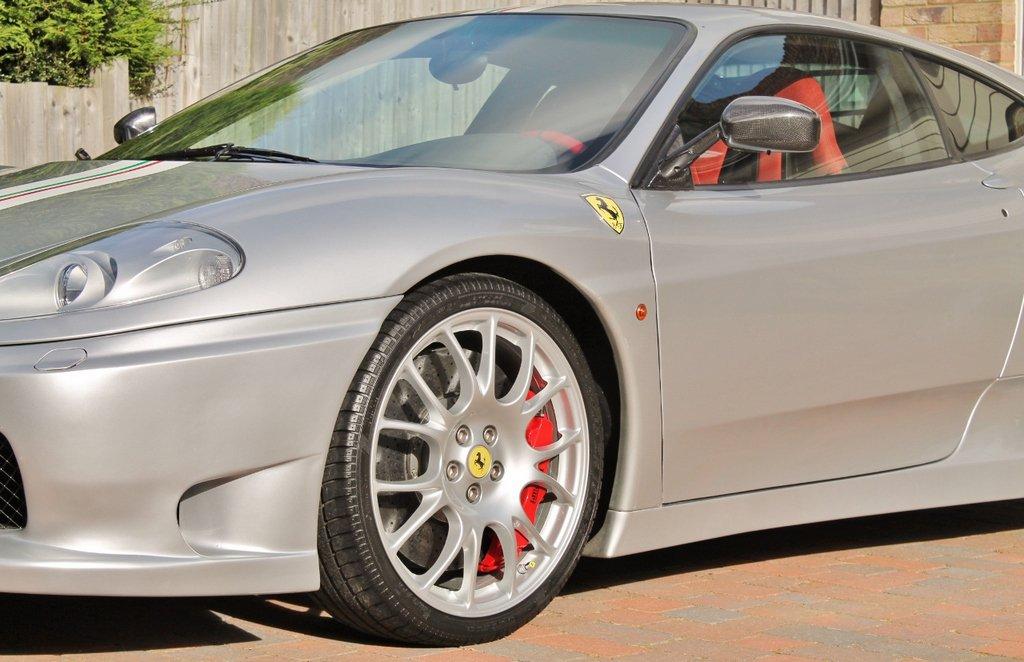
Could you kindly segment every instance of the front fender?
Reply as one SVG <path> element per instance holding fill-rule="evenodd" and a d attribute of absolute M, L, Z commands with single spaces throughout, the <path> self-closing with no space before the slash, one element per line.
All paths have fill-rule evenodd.
<path fill-rule="evenodd" d="M 621 382 L 622 408 L 619 471 L 611 506 L 622 511 L 661 505 L 661 417 L 655 293 L 649 239 L 640 211 L 624 182 L 601 171 L 562 175 L 521 175 L 433 169 L 375 169 L 343 172 L 315 179 L 280 184 L 171 214 L 168 218 L 210 226 L 236 239 L 246 254 L 246 267 L 235 279 L 209 290 L 120 308 L 76 313 L 43 319 L 0 323 L 0 345 L 59 341 L 232 316 L 401 295 L 430 276 L 464 260 L 497 255 L 521 257 L 543 263 L 569 281 L 591 303 L 610 338 Z M 605 223 L 583 198 L 590 193 L 614 197 L 625 215 L 621 234 Z M 654 313 L 644 322 L 637 321 L 634 310 L 643 302 Z"/>

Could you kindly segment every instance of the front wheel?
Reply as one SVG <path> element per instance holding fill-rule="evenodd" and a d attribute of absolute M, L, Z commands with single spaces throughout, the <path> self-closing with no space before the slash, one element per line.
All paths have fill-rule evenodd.
<path fill-rule="evenodd" d="M 539 613 L 561 589 L 578 560 L 594 520 L 600 487 L 604 443 L 599 393 L 576 339 L 558 314 L 535 294 L 510 281 L 488 275 L 470 274 L 445 278 L 409 294 L 386 321 L 347 394 L 332 441 L 323 484 L 319 537 L 321 588 L 316 597 L 333 617 L 366 633 L 418 644 L 463 645 L 493 640 L 514 631 Z"/>

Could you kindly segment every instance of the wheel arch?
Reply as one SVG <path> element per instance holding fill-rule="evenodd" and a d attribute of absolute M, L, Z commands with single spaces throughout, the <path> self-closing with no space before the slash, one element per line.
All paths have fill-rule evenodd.
<path fill-rule="evenodd" d="M 607 513 L 617 472 L 622 420 L 621 376 L 618 364 L 619 360 L 607 326 L 595 307 L 579 288 L 559 272 L 539 261 L 512 255 L 490 255 L 467 259 L 450 265 L 425 277 L 411 287 L 410 291 L 426 283 L 448 276 L 461 273 L 484 273 L 508 279 L 534 292 L 550 304 L 566 322 L 580 344 L 588 364 L 602 392 L 605 409 L 603 414 L 607 431 L 607 444 L 597 516 L 591 535 L 600 531 Z"/>

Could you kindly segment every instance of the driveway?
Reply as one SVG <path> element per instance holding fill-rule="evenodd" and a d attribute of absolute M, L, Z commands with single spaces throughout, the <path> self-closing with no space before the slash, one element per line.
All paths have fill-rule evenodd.
<path fill-rule="evenodd" d="M 101 599 L 0 596 L 0 653 L 15 655 L 70 655 L 92 659 L 290 659 L 412 657 L 483 662 L 500 659 L 546 660 L 643 655 L 645 660 L 776 658 L 846 660 L 917 658 L 931 660 L 1005 657 L 1024 659 L 1024 500 L 854 520 L 745 535 L 614 560 L 585 560 L 565 591 L 535 622 L 506 640 L 459 651 L 402 648 L 366 640 L 334 625 L 301 596 L 171 600 Z"/>

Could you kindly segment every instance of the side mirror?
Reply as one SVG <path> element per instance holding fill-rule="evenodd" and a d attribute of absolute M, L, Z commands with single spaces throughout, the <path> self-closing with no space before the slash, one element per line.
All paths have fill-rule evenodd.
<path fill-rule="evenodd" d="M 817 112 L 798 102 L 775 97 L 751 96 L 738 98 L 729 104 L 723 112 L 720 124 L 721 138 L 731 148 L 743 151 L 760 152 L 804 153 L 813 151 L 820 141 L 821 121 Z"/>
<path fill-rule="evenodd" d="M 726 106 L 719 123 L 711 127 L 685 144 L 662 161 L 657 170 L 657 176 L 667 181 L 677 178 L 697 159 L 721 140 L 732 149 L 750 152 L 800 153 L 813 151 L 820 143 L 821 121 L 817 112 L 800 103 L 777 97 L 749 96 L 736 99 Z"/>
<path fill-rule="evenodd" d="M 132 111 L 120 119 L 114 126 L 113 132 L 115 140 L 119 145 L 153 129 L 157 123 L 157 116 L 155 108 L 151 107 L 144 107 Z"/>

